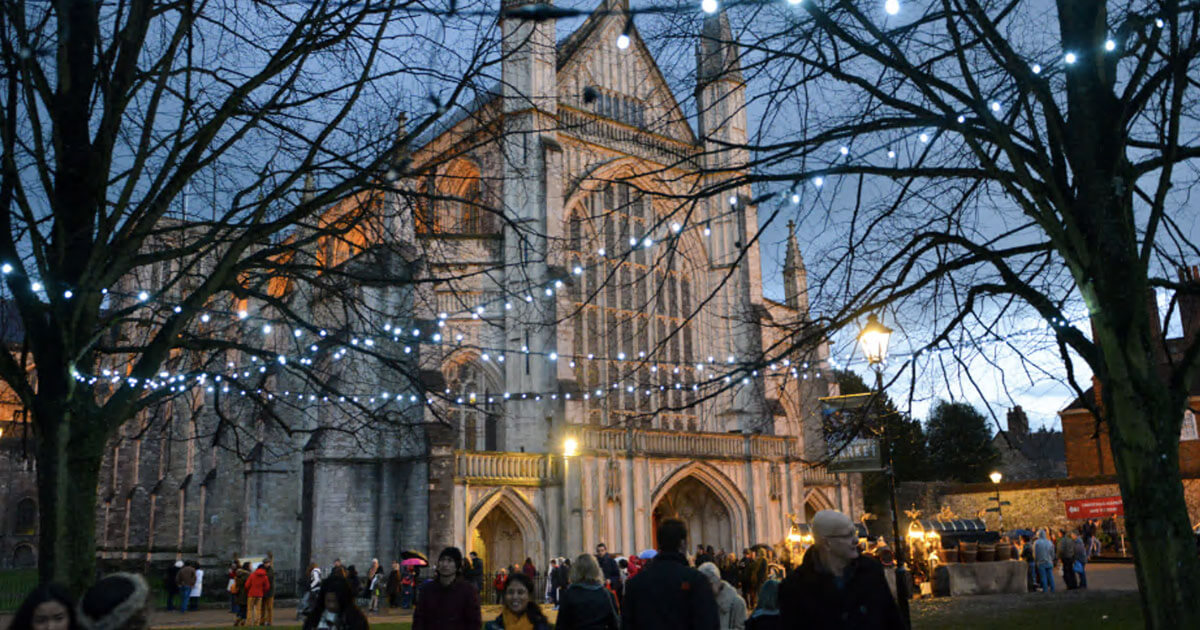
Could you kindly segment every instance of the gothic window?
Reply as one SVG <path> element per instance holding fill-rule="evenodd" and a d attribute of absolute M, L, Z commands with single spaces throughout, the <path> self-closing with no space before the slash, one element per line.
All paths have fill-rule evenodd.
<path fill-rule="evenodd" d="M 472 360 L 452 366 L 449 378 L 450 388 L 456 404 L 451 407 L 449 413 L 451 422 L 458 432 L 457 446 L 465 450 L 495 450 L 499 449 L 498 438 L 498 416 L 499 410 L 496 402 L 497 390 L 487 379 L 483 369 Z"/>
<path fill-rule="evenodd" d="M 587 197 L 568 216 L 567 236 L 568 258 L 587 270 L 576 280 L 581 286 L 567 295 L 574 297 L 576 380 L 587 392 L 588 422 L 617 425 L 634 416 L 644 418 L 673 406 L 671 423 L 659 412 L 652 425 L 665 428 L 695 426 L 693 411 L 682 409 L 684 397 L 680 384 L 691 382 L 695 362 L 690 314 L 692 285 L 679 252 L 672 254 L 669 263 L 653 250 L 640 245 L 658 223 L 652 199 L 626 183 L 611 183 Z M 594 396 L 598 388 L 604 396 Z"/>
<path fill-rule="evenodd" d="M 37 510 L 35 501 L 31 498 L 24 498 L 17 503 L 15 514 L 13 534 L 18 535 L 33 535 L 36 531 Z"/>
<path fill-rule="evenodd" d="M 461 158 L 451 161 L 426 183 L 427 198 L 417 206 L 416 224 L 419 233 L 435 233 L 473 235 L 493 234 L 497 229 L 494 214 L 484 206 L 485 196 L 483 192 L 481 170 L 475 163 L 467 159 Z"/>

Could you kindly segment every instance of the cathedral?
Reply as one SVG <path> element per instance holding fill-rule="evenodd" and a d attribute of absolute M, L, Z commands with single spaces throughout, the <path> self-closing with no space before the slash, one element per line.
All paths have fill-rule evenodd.
<path fill-rule="evenodd" d="M 724 13 L 707 17 L 696 36 L 695 115 L 690 121 L 624 10 L 626 0 L 607 0 L 573 32 L 561 38 L 554 19 L 521 19 L 522 0 L 502 0 L 500 82 L 484 96 L 419 141 L 409 155 L 415 176 L 401 182 L 426 200 L 409 204 L 401 238 L 418 254 L 410 287 L 371 288 L 382 309 L 404 314 L 397 323 L 419 335 L 405 350 L 416 378 L 402 378 L 368 366 L 360 370 L 384 389 L 417 402 L 396 415 L 412 430 L 351 435 L 323 430 L 299 438 L 263 430 L 239 455 L 208 440 L 155 440 L 141 431 L 126 432 L 105 460 L 96 537 L 103 559 L 156 561 L 198 557 L 205 564 L 272 553 L 283 570 L 340 560 L 363 567 L 413 549 L 432 555 L 450 544 L 480 554 L 488 571 L 531 558 L 541 568 L 550 556 L 573 556 L 602 543 L 622 555 L 653 547 L 656 522 L 681 517 L 689 525 L 690 541 L 730 551 L 781 540 L 819 509 L 840 509 L 856 517 L 862 512 L 860 480 L 813 464 L 824 456 L 818 398 L 837 394 L 824 344 L 794 350 L 789 331 L 808 319 L 806 271 L 795 237 L 787 238 L 782 303 L 763 297 L 758 215 L 749 188 L 722 187 L 745 163 L 746 99 L 737 46 Z M 174 433 L 199 436 L 204 420 L 179 403 L 173 410 Z M 338 420 L 307 410 L 304 421 L 320 428 Z"/>

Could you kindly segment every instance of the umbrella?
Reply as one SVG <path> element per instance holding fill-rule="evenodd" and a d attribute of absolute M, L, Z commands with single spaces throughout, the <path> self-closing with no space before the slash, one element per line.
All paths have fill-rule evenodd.
<path fill-rule="evenodd" d="M 400 562 L 401 566 L 427 566 L 428 564 L 426 561 L 420 558 L 413 557 L 405 559 Z"/>
<path fill-rule="evenodd" d="M 412 550 L 407 550 L 400 553 L 401 560 L 418 559 L 422 560 L 426 564 L 428 564 L 428 557 L 418 551 Z"/>
<path fill-rule="evenodd" d="M 642 551 L 638 554 L 638 558 L 644 560 L 648 560 L 652 559 L 657 555 L 657 551 L 653 549 L 647 549 Z"/>

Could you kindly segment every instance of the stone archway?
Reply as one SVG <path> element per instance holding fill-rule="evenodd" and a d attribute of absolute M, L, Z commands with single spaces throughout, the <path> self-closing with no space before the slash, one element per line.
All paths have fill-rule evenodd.
<path fill-rule="evenodd" d="M 682 513 L 685 506 L 710 506 L 714 511 L 706 521 L 689 524 L 688 544 L 711 544 L 714 548 L 723 547 L 728 551 L 747 547 L 757 541 L 750 540 L 753 532 L 752 520 L 747 501 L 738 486 L 717 468 L 704 462 L 692 462 L 681 466 L 662 480 L 652 494 L 652 510 L 651 542 L 656 547 L 655 533 L 660 520 Z M 720 538 L 720 540 L 701 540 L 697 535 Z M 673 490 L 685 483 L 676 495 L 672 495 Z M 670 502 L 663 502 L 671 494 Z"/>
<path fill-rule="evenodd" d="M 482 560 L 486 571 L 493 573 L 502 567 L 507 567 L 514 564 L 521 565 L 525 557 L 530 554 L 526 551 L 526 544 L 520 527 L 504 507 L 498 506 L 489 512 L 472 532 L 472 550 L 476 552 Z"/>
<path fill-rule="evenodd" d="M 546 555 L 545 533 L 541 519 L 525 499 L 511 488 L 503 487 L 489 494 L 479 502 L 471 512 L 468 521 L 469 540 L 466 552 L 475 551 L 483 561 L 485 571 L 493 575 L 499 568 L 522 563 L 526 557 L 534 558 L 535 564 Z"/>
<path fill-rule="evenodd" d="M 717 549 L 723 549 L 728 552 L 738 548 L 734 539 L 734 526 L 729 509 L 714 491 L 694 476 L 688 476 L 671 487 L 656 504 L 653 511 L 654 530 L 664 519 L 675 518 L 681 520 L 687 525 L 689 548 L 698 544 L 710 545 Z"/>
<path fill-rule="evenodd" d="M 805 522 L 810 522 L 818 511 L 836 509 L 834 503 L 827 497 L 825 493 L 818 489 L 813 489 L 808 492 L 805 498 L 804 508 L 805 516 Z"/>

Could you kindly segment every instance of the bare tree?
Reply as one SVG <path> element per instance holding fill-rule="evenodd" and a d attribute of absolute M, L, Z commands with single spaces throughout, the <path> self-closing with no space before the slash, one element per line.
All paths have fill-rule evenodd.
<path fill-rule="evenodd" d="M 1100 396 L 1095 416 L 1109 428 L 1148 627 L 1174 628 L 1200 625 L 1200 605 L 1190 594 L 1200 589 L 1200 570 L 1180 477 L 1179 436 L 1185 403 L 1196 378 L 1200 344 L 1194 338 L 1168 348 L 1160 323 L 1145 307 L 1156 289 L 1172 290 L 1181 299 L 1195 299 L 1197 284 L 1176 276 L 1199 253 L 1189 199 L 1200 149 L 1195 142 L 1197 56 L 1200 51 L 1200 6 L 1172 1 L 1122 3 L 948 0 L 921 2 L 754 4 L 737 9 L 743 69 L 754 89 L 746 109 L 765 114 L 749 150 L 748 176 L 722 182 L 708 193 L 750 183 L 795 204 L 796 212 L 827 233 L 813 240 L 827 246 L 813 297 L 832 331 L 869 312 L 887 308 L 913 329 L 934 329 L 926 347 L 1002 337 L 1015 323 L 1033 318 L 1047 322 L 1069 381 L 1083 394 L 1073 374 L 1080 360 L 1094 372 Z M 1092 330 L 1081 330 L 1080 312 Z"/>
<path fill-rule="evenodd" d="M 494 60 L 472 19 L 447 20 L 449 8 L 397 1 L 287 3 L 215 0 L 168 2 L 6 2 L 0 12 L 0 79 L 4 86 L 0 122 L 4 155 L 0 164 L 0 256 L 7 293 L 19 317 L 33 371 L 24 367 L 23 356 L 0 352 L 0 375 L 27 409 L 35 440 L 40 506 L 40 576 L 81 590 L 93 575 L 97 478 L 110 439 L 146 432 L 169 413 L 206 414 L 205 433 L 195 435 L 247 455 L 265 428 L 286 434 L 316 431 L 300 407 L 322 400 L 341 408 L 341 420 L 320 428 L 354 435 L 412 424 L 388 404 L 404 393 L 415 403 L 415 369 L 399 344 L 376 344 L 376 339 L 399 339 L 401 321 L 383 326 L 405 300 L 416 254 L 400 246 L 405 203 L 393 184 L 407 170 L 406 149 L 456 102 L 473 92 L 481 72 Z M 405 111 L 420 115 L 397 135 L 395 118 Z M 335 363 L 349 351 L 365 358 L 354 366 Z"/>

